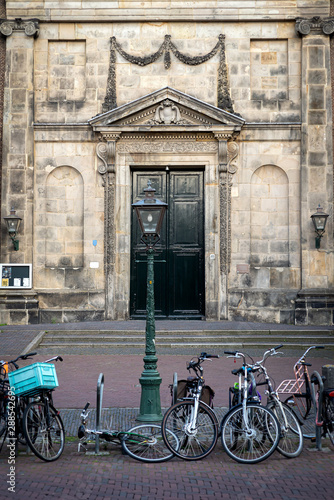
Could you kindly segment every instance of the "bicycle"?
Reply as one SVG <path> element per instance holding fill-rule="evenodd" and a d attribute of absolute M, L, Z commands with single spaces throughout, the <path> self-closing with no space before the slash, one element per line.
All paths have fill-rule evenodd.
<path fill-rule="evenodd" d="M 323 346 L 310 346 L 304 353 L 294 366 L 295 379 L 287 379 L 282 381 L 277 389 L 277 393 L 282 394 L 288 394 L 289 396 L 284 402 L 289 405 L 289 407 L 293 409 L 297 417 L 302 424 L 302 431 L 304 438 L 314 438 L 316 434 L 316 428 L 315 424 L 316 418 L 316 403 L 312 391 L 310 377 L 308 369 L 311 365 L 304 360 L 311 349 L 323 349 Z"/>
<path fill-rule="evenodd" d="M 321 377 L 318 372 L 315 371 L 311 377 L 311 382 L 314 393 L 317 406 L 316 419 L 316 434 L 318 428 L 320 436 L 319 442 L 316 443 L 321 450 L 321 437 L 326 438 L 327 434 L 333 447 L 334 445 L 334 388 L 324 388 L 323 383 L 326 377 Z M 319 386 L 317 390 L 315 390 L 315 386 Z"/>
<path fill-rule="evenodd" d="M 276 351 L 284 346 L 282 344 L 265 352 L 262 359 L 255 363 L 254 367 L 259 367 L 258 378 L 262 376 L 264 377 L 264 382 L 257 382 L 257 386 L 264 385 L 268 388 L 265 393 L 267 396 L 267 400 L 266 407 L 274 413 L 279 422 L 281 430 L 281 434 L 277 449 L 282 455 L 288 458 L 295 458 L 301 454 L 303 447 L 303 436 L 301 426 L 298 419 L 293 410 L 279 399 L 277 391 L 274 390 L 273 385 L 266 368 L 264 364 L 268 357 L 282 354 L 284 354 Z"/>
<path fill-rule="evenodd" d="M 253 373 L 260 369 L 246 363 L 245 354 L 238 351 L 225 351 L 228 357 L 243 358 L 243 364 L 241 368 L 232 372 L 235 375 L 240 375 L 239 381 L 240 381 L 239 389 L 241 392 L 241 402 L 235 406 L 231 408 L 223 418 L 221 424 L 221 439 L 223 448 L 230 457 L 240 463 L 257 463 L 269 457 L 276 449 L 280 438 L 281 432 L 278 420 L 273 412 L 269 409 L 261 405 L 256 389 L 256 382 Z"/>
<path fill-rule="evenodd" d="M 90 404 L 88 401 L 81 413 L 81 423 L 78 429 L 78 439 L 79 437 L 78 453 L 82 447 L 86 449 L 87 443 L 97 437 L 106 443 L 120 444 L 124 452 L 133 458 L 140 461 L 148 463 L 155 462 L 164 462 L 171 459 L 174 455 L 165 446 L 161 433 L 161 426 L 154 424 L 143 424 L 133 427 L 127 431 L 121 431 L 106 429 L 100 430 L 94 429 L 90 429 L 86 427 L 88 416 L 91 410 L 87 411 Z M 175 443 L 175 447 L 178 448 L 177 438 L 170 430 L 169 436 Z"/>
<path fill-rule="evenodd" d="M 203 376 L 203 369 L 201 365 L 204 361 L 213 358 L 219 358 L 219 356 L 202 353 L 199 357 L 190 361 L 187 366 L 187 370 L 195 372 L 195 376 L 187 380 L 187 388 L 188 394 L 175 404 L 168 409 L 163 418 L 161 428 L 164 441 L 168 449 L 177 456 L 185 460 L 195 460 L 202 459 L 208 455 L 214 448 L 216 444 L 218 436 L 218 422 L 215 414 L 209 405 L 200 400 L 205 382 Z M 175 442 L 170 439 L 170 432 L 177 437 L 179 447 L 175 448 Z"/>
<path fill-rule="evenodd" d="M 58 411 L 54 408 L 52 392 L 58 385 L 54 367 L 46 367 L 46 364 L 55 361 L 62 361 L 61 356 L 56 356 L 42 363 L 36 363 L 8 374 L 11 388 L 15 394 L 33 399 L 26 405 L 22 419 L 22 427 L 24 436 L 27 443 L 32 452 L 39 458 L 45 461 L 49 462 L 57 460 L 61 455 L 64 449 L 65 441 L 65 433 L 63 423 Z"/>
<path fill-rule="evenodd" d="M 19 369 L 17 362 L 19 359 L 25 360 L 29 359 L 37 353 L 34 352 L 19 356 L 15 359 L 10 361 L 0 361 L 0 439 L 3 435 L 0 451 L 2 450 L 3 444 L 8 434 L 15 439 L 15 454 L 17 454 L 18 442 L 26 446 L 26 441 L 24 437 L 22 422 L 24 411 L 29 402 L 29 398 L 24 396 L 17 396 L 11 393 L 9 383 L 8 372 Z M 11 423 L 9 430 L 8 421 L 10 417 Z"/>

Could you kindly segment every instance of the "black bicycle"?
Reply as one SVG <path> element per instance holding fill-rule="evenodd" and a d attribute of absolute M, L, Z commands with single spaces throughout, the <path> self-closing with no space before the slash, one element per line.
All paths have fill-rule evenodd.
<path fill-rule="evenodd" d="M 0 451 L 2 450 L 3 444 L 8 436 L 12 438 L 15 445 L 15 454 L 17 454 L 18 443 L 25 445 L 26 442 L 23 430 L 23 417 L 25 409 L 29 403 L 29 397 L 22 395 L 18 396 L 11 392 L 9 383 L 8 374 L 15 370 L 19 369 L 18 361 L 30 359 L 37 353 L 33 352 L 18 356 L 16 359 L 9 361 L 0 361 L 0 436 L 1 442 Z"/>
<path fill-rule="evenodd" d="M 334 446 L 334 388 L 324 388 L 323 382 L 325 381 L 324 377 L 321 377 L 318 372 L 314 372 L 311 377 L 311 383 L 317 410 L 315 422 L 316 428 L 318 428 L 320 432 L 320 437 L 329 437 L 332 446 Z"/>
<path fill-rule="evenodd" d="M 204 361 L 213 358 L 217 358 L 220 356 L 203 353 L 199 357 L 191 360 L 187 365 L 187 369 L 194 372 L 196 376 L 188 378 L 186 385 L 184 394 L 178 395 L 173 390 L 173 398 L 182 396 L 181 400 L 169 408 L 164 416 L 161 427 L 163 438 L 168 449 L 177 456 L 185 460 L 197 460 L 206 457 L 214 448 L 216 444 L 218 436 L 218 422 L 215 414 L 209 405 L 201 400 L 202 392 L 205 385 L 203 374 L 203 369 L 201 365 Z M 177 440 L 173 437 L 176 436 Z"/>
<path fill-rule="evenodd" d="M 34 390 L 32 395 L 33 400 L 26 406 L 23 417 L 23 430 L 27 443 L 35 455 L 42 460 L 49 462 L 57 460 L 61 455 L 64 449 L 65 441 L 65 432 L 63 423 L 59 413 L 55 408 L 53 404 L 53 388 L 39 388 Z M 61 356 L 56 356 L 42 363 L 50 363 L 63 360 Z"/>
<path fill-rule="evenodd" d="M 256 388 L 256 384 L 254 373 L 260 369 L 258 365 L 246 363 L 246 355 L 238 351 L 224 351 L 231 357 L 244 360 L 241 368 L 231 371 L 234 375 L 239 376 L 240 403 L 231 407 L 221 422 L 221 439 L 223 448 L 230 457 L 240 463 L 257 463 L 269 457 L 276 449 L 281 435 L 281 431 L 279 422 L 276 416 L 269 408 L 262 406 Z"/>

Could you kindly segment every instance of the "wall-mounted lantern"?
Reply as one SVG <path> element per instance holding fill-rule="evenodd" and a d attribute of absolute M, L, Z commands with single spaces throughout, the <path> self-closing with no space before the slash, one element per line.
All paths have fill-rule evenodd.
<path fill-rule="evenodd" d="M 315 245 L 316 249 L 320 249 L 320 241 L 325 231 L 326 223 L 329 216 L 329 214 L 326 214 L 320 206 L 320 203 L 317 209 L 317 212 L 311 215 L 311 218 L 317 235 L 315 239 Z"/>
<path fill-rule="evenodd" d="M 6 222 L 8 233 L 10 237 L 12 240 L 14 246 L 14 250 L 17 251 L 19 250 L 19 240 L 16 239 L 16 235 L 18 231 L 22 218 L 18 217 L 16 214 L 16 210 L 12 207 L 10 211 L 10 215 L 4 217 L 5 222 Z"/>

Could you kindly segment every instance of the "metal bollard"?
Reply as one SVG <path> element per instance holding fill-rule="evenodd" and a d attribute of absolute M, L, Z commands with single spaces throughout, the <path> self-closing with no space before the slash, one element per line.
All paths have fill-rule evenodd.
<path fill-rule="evenodd" d="M 316 416 L 315 426 L 316 434 L 316 446 L 318 451 L 322 450 L 321 436 L 322 432 L 322 424 L 323 426 L 322 417 L 322 410 L 323 390 L 324 388 L 322 379 L 319 373 L 316 370 L 311 377 L 311 381 L 313 397 L 313 403 L 316 404 L 315 391 L 315 384 L 319 386 L 319 398 L 317 402 L 318 404 Z"/>
<path fill-rule="evenodd" d="M 324 378 L 325 376 L 324 385 L 324 389 L 330 389 L 334 388 L 334 365 L 326 365 L 322 366 L 322 374 Z"/>
<path fill-rule="evenodd" d="M 100 426 L 102 410 L 103 389 L 104 387 L 104 374 L 100 373 L 97 384 L 97 394 L 96 415 L 96 430 L 100 430 Z M 96 434 L 95 441 L 95 453 L 98 454 L 99 452 L 99 436 L 100 435 Z"/>

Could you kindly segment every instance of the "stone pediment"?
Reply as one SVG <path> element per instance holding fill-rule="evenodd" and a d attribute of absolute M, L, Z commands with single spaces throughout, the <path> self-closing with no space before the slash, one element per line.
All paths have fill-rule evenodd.
<path fill-rule="evenodd" d="M 245 120 L 238 116 L 218 108 L 172 88 L 167 87 L 136 100 L 94 117 L 88 121 L 95 131 L 112 131 L 116 133 L 123 131 L 171 131 L 190 130 L 207 131 L 211 129 L 216 132 L 222 132 L 227 129 L 239 132 Z"/>

